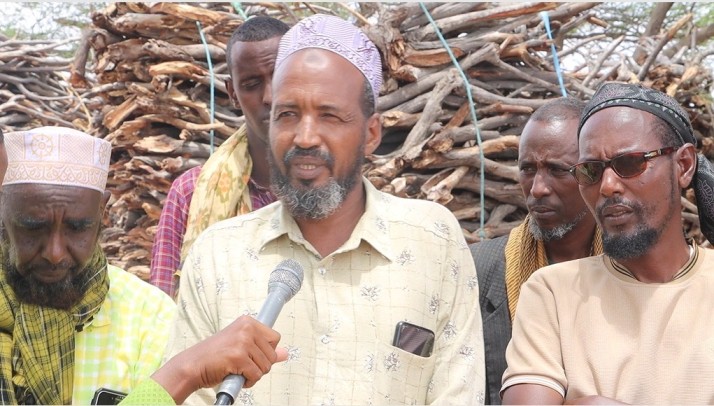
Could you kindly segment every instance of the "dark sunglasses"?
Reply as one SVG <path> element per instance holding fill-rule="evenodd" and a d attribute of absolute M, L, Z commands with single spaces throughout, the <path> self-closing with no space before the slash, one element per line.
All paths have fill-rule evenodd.
<path fill-rule="evenodd" d="M 651 159 L 669 154 L 677 150 L 677 147 L 668 147 L 647 152 L 635 152 L 619 155 L 607 161 L 585 161 L 572 166 L 569 170 L 579 185 L 591 185 L 600 181 L 604 172 L 607 167 L 611 167 L 616 174 L 622 178 L 628 178 L 635 177 L 643 173 L 647 167 L 647 162 Z"/>

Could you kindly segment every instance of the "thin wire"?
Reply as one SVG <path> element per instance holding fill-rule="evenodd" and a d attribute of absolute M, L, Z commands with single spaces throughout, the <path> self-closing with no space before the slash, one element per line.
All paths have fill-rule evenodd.
<path fill-rule="evenodd" d="M 485 200 L 485 159 L 481 142 L 481 137 L 474 105 L 474 101 L 470 87 L 470 84 L 463 70 L 459 64 L 450 47 L 441 33 L 439 28 L 422 1 L 419 4 L 429 21 L 442 44 L 446 50 L 453 64 L 459 73 L 464 83 L 469 104 L 471 118 L 475 128 L 475 136 L 477 144 L 479 148 L 480 164 L 480 217 L 480 223 L 479 236 L 485 239 L 484 222 Z"/>
<path fill-rule="evenodd" d="M 210 124 L 214 124 L 215 108 L 215 84 L 213 68 L 210 52 L 202 29 L 200 21 L 196 21 L 197 28 L 204 46 L 209 72 L 210 82 Z M 214 153 L 214 131 L 212 128 L 209 132 L 210 146 L 210 154 Z"/>
<path fill-rule="evenodd" d="M 549 19 L 549 15 L 545 10 L 539 13 L 544 22 L 544 23 L 548 37 L 551 41 L 551 50 L 554 62 L 554 65 L 559 83 L 561 91 L 563 97 L 567 97 L 567 92 L 565 88 L 559 60 L 556 48 L 553 39 Z"/>
<path fill-rule="evenodd" d="M 244 21 L 248 19 L 247 15 L 246 14 L 242 8 L 242 6 L 240 2 L 231 2 L 231 4 L 238 14 L 242 17 Z"/>

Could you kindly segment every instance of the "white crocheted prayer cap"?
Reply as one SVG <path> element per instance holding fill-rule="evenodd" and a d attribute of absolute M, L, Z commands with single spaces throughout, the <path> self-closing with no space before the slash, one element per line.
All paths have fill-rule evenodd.
<path fill-rule="evenodd" d="M 374 43 L 358 28 L 344 19 L 334 16 L 322 14 L 317 14 L 303 19 L 290 29 L 281 39 L 275 65 L 275 71 L 284 62 L 287 57 L 300 50 L 308 48 L 319 48 L 333 52 L 343 57 L 361 71 L 371 85 L 375 105 L 379 94 L 382 83 L 382 67 L 380 55 Z"/>
<path fill-rule="evenodd" d="M 41 127 L 31 130 L 6 133 L 4 139 L 8 157 L 8 169 L 2 185 L 25 184 L 46 184 L 84 187 L 103 192 L 105 191 L 111 154 L 111 144 L 107 141 L 74 129 L 62 127 Z"/>

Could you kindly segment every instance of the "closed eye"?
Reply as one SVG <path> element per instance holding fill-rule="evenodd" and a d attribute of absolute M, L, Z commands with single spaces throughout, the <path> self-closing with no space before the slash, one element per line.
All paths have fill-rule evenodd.
<path fill-rule="evenodd" d="M 85 219 L 83 220 L 69 220 L 65 221 L 65 225 L 70 231 L 77 232 L 82 232 L 87 230 L 93 227 L 94 221 L 90 219 Z"/>
<path fill-rule="evenodd" d="M 551 174 L 556 177 L 562 177 L 569 176 L 570 173 L 569 168 L 559 167 L 551 167 L 550 170 Z"/>
<path fill-rule="evenodd" d="M 248 80 L 241 82 L 240 83 L 240 88 L 243 89 L 248 90 L 253 89 L 257 87 L 261 84 L 261 81 L 256 79 L 252 79 L 254 80 Z"/>

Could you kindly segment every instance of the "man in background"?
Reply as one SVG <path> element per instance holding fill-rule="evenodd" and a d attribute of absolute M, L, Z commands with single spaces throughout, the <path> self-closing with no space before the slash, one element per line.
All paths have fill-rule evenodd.
<path fill-rule="evenodd" d="M 602 241 L 594 219 L 580 195 L 577 183 L 568 171 L 578 160 L 577 126 L 584 107 L 583 102 L 573 98 L 557 98 L 543 105 L 531 116 L 521 134 L 519 148 L 519 181 L 529 213 L 523 223 L 511 231 L 508 235 L 474 244 L 470 247 L 478 275 L 480 308 L 483 322 L 485 356 L 486 360 L 487 404 L 500 404 L 501 379 L 506 368 L 505 350 L 511 338 L 511 323 L 515 314 L 521 285 L 536 270 L 547 265 L 602 253 Z"/>
<path fill-rule="evenodd" d="M 8 160 L 0 204 L 2 227 L 0 234 L 0 315 L 0 401 L 4 404 L 89 404 L 95 392 L 101 388 L 127 393 L 140 380 L 150 376 L 160 364 L 176 306 L 166 295 L 132 275 L 109 264 L 98 242 L 102 216 L 110 194 L 105 190 L 111 151 L 111 143 L 73 129 L 58 127 L 42 127 L 32 130 L 5 134 L 4 139 Z"/>
<path fill-rule="evenodd" d="M 702 232 L 712 240 L 712 195 L 714 179 L 711 163 L 695 149 L 696 139 L 687 113 L 668 95 L 641 85 L 609 83 L 600 87 L 586 107 L 579 124 L 579 161 L 572 170 L 583 198 L 602 231 L 604 254 L 549 266 L 534 273 L 522 287 L 511 340 L 506 355 L 508 366 L 503 378 L 503 404 L 610 404 L 621 402 L 632 404 L 709 404 L 714 402 L 714 357 L 713 353 L 714 315 L 708 310 L 714 307 L 714 254 L 686 239 L 683 228 L 681 197 L 683 189 L 692 185 L 696 193 Z"/>
<path fill-rule="evenodd" d="M 178 282 L 177 272 L 196 238 L 204 229 L 215 222 L 257 209 L 274 201 L 275 197 L 269 190 L 269 170 L 267 160 L 269 116 L 270 112 L 272 76 L 280 38 L 290 28 L 284 23 L 271 17 L 257 16 L 247 20 L 234 32 L 228 43 L 226 57 L 230 75 L 226 83 L 227 92 L 235 107 L 242 110 L 246 123 L 222 144 L 203 166 L 190 169 L 174 181 L 165 201 L 160 218 L 152 251 L 150 282 L 174 298 Z"/>

